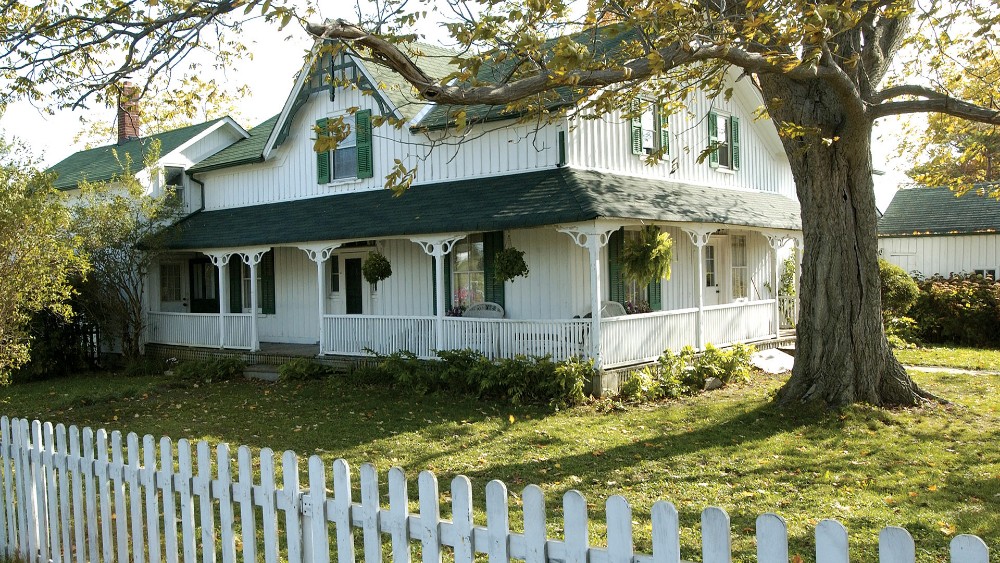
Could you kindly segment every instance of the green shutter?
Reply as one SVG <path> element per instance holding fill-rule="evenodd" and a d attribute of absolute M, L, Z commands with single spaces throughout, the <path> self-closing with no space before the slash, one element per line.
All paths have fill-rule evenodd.
<path fill-rule="evenodd" d="M 608 270 L 609 300 L 625 304 L 625 286 L 621 270 L 621 266 L 620 257 L 622 253 L 624 245 L 624 228 L 619 229 L 610 235 L 608 243 Z"/>
<path fill-rule="evenodd" d="M 665 109 L 661 106 L 659 108 L 658 115 L 660 135 L 660 147 L 664 156 L 669 155 L 669 116 Z"/>
<path fill-rule="evenodd" d="M 317 184 L 326 184 L 330 182 L 330 155 L 329 151 L 316 152 L 317 166 Z M 316 121 L 316 127 L 325 134 L 327 131 L 328 118 L 324 118 Z"/>
<path fill-rule="evenodd" d="M 276 290 L 275 285 L 274 248 L 263 254 L 261 261 L 257 267 L 260 269 L 260 282 L 261 301 L 260 305 L 262 314 L 275 314 L 276 310 Z"/>
<path fill-rule="evenodd" d="M 735 116 L 730 116 L 730 133 L 731 155 L 731 168 L 734 170 L 739 170 L 740 166 L 739 143 L 740 138 L 739 129 L 739 119 Z"/>
<path fill-rule="evenodd" d="M 242 313 L 242 269 L 243 263 L 241 255 L 235 254 L 231 256 L 228 266 L 230 313 Z"/>
<path fill-rule="evenodd" d="M 661 279 L 654 279 L 647 287 L 648 299 L 651 310 L 656 311 L 662 310 L 661 287 Z"/>
<path fill-rule="evenodd" d="M 358 178 L 369 178 L 373 177 L 372 122 L 372 114 L 371 110 L 364 110 L 356 113 L 355 116 L 357 159 L 358 166 L 357 175 Z"/>
<path fill-rule="evenodd" d="M 718 142 L 718 125 L 717 121 L 718 117 L 715 112 L 709 112 L 708 117 L 709 148 L 715 148 Z M 710 167 L 717 168 L 719 164 L 718 150 L 713 150 L 709 155 L 709 163 Z"/>
<path fill-rule="evenodd" d="M 637 155 L 643 154 L 642 139 L 641 108 L 641 104 L 637 101 L 633 101 L 631 105 L 631 110 L 634 114 L 630 121 L 630 134 L 631 150 L 632 154 Z"/>
<path fill-rule="evenodd" d="M 503 231 L 488 232 L 483 234 L 484 248 L 484 257 L 485 297 L 486 301 L 494 302 L 505 308 L 505 286 L 504 282 L 495 279 L 495 254 L 504 249 L 504 240 Z"/>
<path fill-rule="evenodd" d="M 564 166 L 566 163 L 566 131 L 560 131 L 558 135 L 558 161 L 557 166 Z"/>

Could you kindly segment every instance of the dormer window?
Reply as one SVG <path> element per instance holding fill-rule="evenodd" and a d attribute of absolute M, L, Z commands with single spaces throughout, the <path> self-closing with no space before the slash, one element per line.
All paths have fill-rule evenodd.
<path fill-rule="evenodd" d="M 651 101 L 636 102 L 632 109 L 638 112 L 640 104 L 645 104 L 640 113 L 632 116 L 631 125 L 631 133 L 630 137 L 632 153 L 636 155 L 650 155 L 662 150 L 662 154 L 666 155 L 669 151 L 668 117 L 664 112 L 660 111 L 657 103 Z"/>
<path fill-rule="evenodd" d="M 348 136 L 339 142 L 336 149 L 327 151 L 317 152 L 317 183 L 325 184 L 340 180 L 344 180 L 356 178 L 371 178 L 373 174 L 371 110 L 364 110 L 356 113 L 352 121 L 349 116 L 344 116 L 344 123 L 349 127 Z M 321 131 L 329 131 L 328 126 L 330 120 L 336 118 L 324 118 L 316 122 L 317 129 Z"/>
<path fill-rule="evenodd" d="M 184 172 L 183 168 L 177 167 L 168 167 L 164 168 L 164 182 L 165 190 L 171 190 L 173 194 L 172 198 L 180 203 L 184 203 Z"/>
<path fill-rule="evenodd" d="M 740 135 L 739 126 L 739 119 L 735 116 L 722 114 L 715 112 L 710 112 L 708 117 L 709 137 L 709 145 L 716 148 L 709 156 L 710 167 L 728 170 L 738 170 L 740 165 L 739 144 Z"/>

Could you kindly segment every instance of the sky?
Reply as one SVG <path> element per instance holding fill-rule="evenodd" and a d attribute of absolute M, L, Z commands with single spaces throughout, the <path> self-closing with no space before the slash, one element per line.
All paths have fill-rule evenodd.
<path fill-rule="evenodd" d="M 235 80 L 249 86 L 251 95 L 241 101 L 241 125 L 249 128 L 278 113 L 283 106 L 293 84 L 293 77 L 302 64 L 302 56 L 311 45 L 311 41 L 303 30 L 291 26 L 280 33 L 274 25 L 257 20 L 246 23 L 241 37 L 254 57 L 235 62 L 233 67 L 226 70 L 217 80 Z M 80 117 L 84 115 L 112 122 L 116 116 L 113 109 L 99 108 L 92 110 L 60 111 L 50 116 L 24 101 L 10 106 L 0 120 L 0 129 L 8 139 L 15 136 L 28 144 L 45 165 L 52 165 L 82 148 L 82 144 L 74 143 L 73 138 L 81 129 Z M 884 210 L 895 192 L 898 184 L 909 181 L 903 172 L 909 165 L 893 153 L 900 128 L 896 122 L 883 122 L 877 126 L 872 145 L 874 168 L 885 173 L 874 177 L 877 204 L 880 210 Z"/>

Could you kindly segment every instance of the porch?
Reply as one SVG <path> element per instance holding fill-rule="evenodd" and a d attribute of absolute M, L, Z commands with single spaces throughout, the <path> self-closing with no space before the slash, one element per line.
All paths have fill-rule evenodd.
<path fill-rule="evenodd" d="M 255 354 L 262 356 L 367 356 L 372 352 L 386 354 L 406 350 L 421 358 L 433 358 L 435 350 L 473 349 L 492 359 L 522 355 L 549 356 L 556 362 L 574 357 L 594 360 L 593 319 L 488 319 L 424 316 L 323 315 L 324 339 L 319 345 L 261 342 Z M 697 308 L 619 316 L 600 319 L 600 365 L 605 370 L 654 361 L 667 349 L 679 350 L 685 346 L 703 349 L 698 340 L 700 325 L 703 331 L 703 342 L 719 347 L 777 339 L 782 336 L 781 328 L 774 325 L 774 299 L 703 307 L 700 314 Z M 251 314 L 226 314 L 223 319 L 232 330 L 226 332 L 226 345 L 219 347 L 219 315 L 151 312 L 149 318 L 149 341 L 165 345 L 252 351 L 249 325 Z M 442 343 L 436 342 L 436 326 L 441 325 Z"/>

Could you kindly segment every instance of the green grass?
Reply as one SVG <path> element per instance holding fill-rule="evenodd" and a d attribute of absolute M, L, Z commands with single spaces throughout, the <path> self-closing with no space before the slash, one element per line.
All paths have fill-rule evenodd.
<path fill-rule="evenodd" d="M 942 346 L 932 346 L 919 348 L 895 350 L 896 357 L 905 364 L 924 366 L 934 366 L 976 370 L 1000 371 L 1000 350 L 971 348 L 958 348 Z"/>
<path fill-rule="evenodd" d="M 183 388 L 162 377 L 124 379 L 102 375 L 17 385 L 1 391 L 3 414 L 182 438 L 294 450 L 304 457 L 317 453 L 330 460 L 342 456 L 354 467 L 372 461 L 383 474 L 390 466 L 402 466 L 413 480 L 421 469 L 436 472 L 443 493 L 456 473 L 471 477 L 479 510 L 487 481 L 500 478 L 515 493 L 529 483 L 539 484 L 546 493 L 551 533 L 560 537 L 561 494 L 578 488 L 591 504 L 592 542 L 604 544 L 603 503 L 608 496 L 620 493 L 633 504 L 637 551 L 650 552 L 650 507 L 658 498 L 672 501 L 680 511 L 683 558 L 700 561 L 700 510 L 719 505 L 732 516 L 734 553 L 739 561 L 754 560 L 753 528 L 756 515 L 771 510 L 783 516 L 789 524 L 792 553 L 813 561 L 813 529 L 819 519 L 834 518 L 848 526 L 853 561 L 877 561 L 877 532 L 886 525 L 905 526 L 917 539 L 918 561 L 947 560 L 947 544 L 955 533 L 977 534 L 996 550 L 1000 533 L 1000 455 L 997 440 L 1000 427 L 1000 375 L 975 377 L 941 374 L 914 374 L 922 386 L 953 401 L 952 405 L 897 411 L 858 406 L 835 412 L 811 407 L 783 411 L 769 404 L 779 378 L 760 379 L 752 386 L 733 387 L 676 402 L 602 412 L 595 404 L 554 413 L 543 409 L 504 407 L 445 395 L 407 396 L 401 391 L 358 386 L 340 379 L 305 383 L 271 384 L 244 381 Z M 513 529 L 520 527 L 516 495 L 511 499 Z"/>

